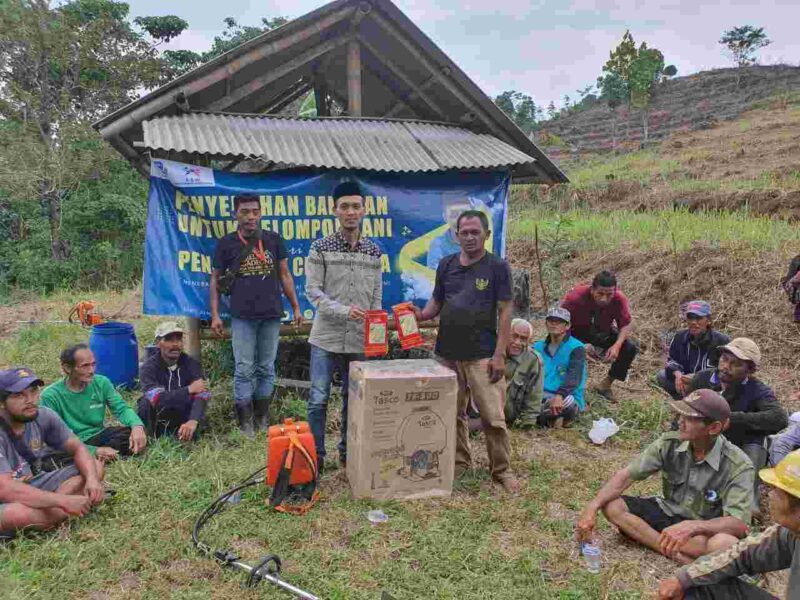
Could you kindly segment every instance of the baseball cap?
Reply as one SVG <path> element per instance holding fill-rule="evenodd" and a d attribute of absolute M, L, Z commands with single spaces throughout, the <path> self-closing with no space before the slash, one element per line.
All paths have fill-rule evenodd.
<path fill-rule="evenodd" d="M 159 324 L 156 329 L 155 333 L 155 337 L 157 340 L 167 336 L 172 333 L 184 333 L 183 329 L 178 322 L 174 321 L 167 321 Z"/>
<path fill-rule="evenodd" d="M 727 401 L 718 393 L 712 390 L 706 389 L 701 389 L 693 392 L 682 400 L 670 402 L 671 408 L 676 412 L 685 416 L 713 419 L 715 421 L 724 422 L 730 418 L 730 407 Z"/>
<path fill-rule="evenodd" d="M 706 317 L 711 316 L 711 307 L 708 302 L 701 300 L 693 300 L 686 303 L 684 307 L 684 315 L 688 315 L 690 314 L 702 317 Z"/>
<path fill-rule="evenodd" d="M 546 319 L 557 319 L 569 324 L 571 321 L 571 316 L 570 311 L 566 309 L 558 306 L 554 306 L 549 309 L 545 318 Z"/>
<path fill-rule="evenodd" d="M 749 361 L 758 366 L 761 359 L 761 353 L 759 348 L 755 342 L 748 338 L 736 338 L 725 345 L 717 347 L 720 350 L 729 352 L 741 360 Z"/>
<path fill-rule="evenodd" d="M 0 391 L 14 393 L 18 393 L 26 389 L 32 385 L 44 385 L 44 381 L 37 376 L 33 371 L 25 367 L 18 367 L 0 371 Z"/>
<path fill-rule="evenodd" d="M 781 489 L 796 497 L 800 497 L 800 450 L 795 450 L 784 457 L 778 465 L 773 468 L 767 468 L 759 470 L 759 476 L 765 483 Z"/>

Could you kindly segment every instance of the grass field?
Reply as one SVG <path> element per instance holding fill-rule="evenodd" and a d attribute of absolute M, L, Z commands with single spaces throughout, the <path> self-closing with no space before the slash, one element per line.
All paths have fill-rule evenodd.
<path fill-rule="evenodd" d="M 664 411 L 659 397 L 647 391 L 641 399 L 627 398 L 613 408 L 596 399 L 593 414 L 613 415 L 626 424 L 622 433 L 600 450 L 585 439 L 592 415 L 585 415 L 577 427 L 556 433 L 514 432 L 514 468 L 525 482 L 521 496 L 511 499 L 495 489 L 488 479 L 483 439 L 475 440 L 476 469 L 459 483 L 452 499 L 385 503 L 352 500 L 342 471 L 330 471 L 322 481 L 323 499 L 306 517 L 289 517 L 271 512 L 265 506 L 266 488 L 247 490 L 242 501 L 211 521 L 203 534 L 213 547 L 229 547 L 252 563 L 266 553 L 278 553 L 284 561 L 285 578 L 323 598 L 379 598 L 384 590 L 394 598 L 638 598 L 655 584 L 657 573 L 670 571 L 669 563 L 660 557 L 644 555 L 651 567 L 631 578 L 626 573 L 644 554 L 621 541 L 603 525 L 602 535 L 607 539 L 605 571 L 598 577 L 584 571 L 571 536 L 574 517 L 613 466 L 623 464 L 658 428 Z M 106 479 L 118 494 L 82 521 L 72 521 L 53 532 L 25 535 L 0 547 L 0 596 L 10 598 L 203 598 L 282 597 L 275 590 L 243 591 L 241 574 L 222 569 L 196 552 L 190 541 L 191 527 L 206 503 L 265 462 L 265 438 L 247 442 L 232 430 L 230 378 L 213 381 L 214 399 L 210 413 L 213 433 L 189 447 L 164 439 L 151 446 L 145 456 L 111 465 Z M 49 381 L 58 376 L 57 355 L 62 345 L 87 339 L 89 332 L 72 324 L 23 325 L 0 341 L 2 364 L 28 364 Z M 156 323 L 152 318 L 133 319 L 141 342 L 150 338 Z M 387 523 L 375 527 L 366 520 L 367 510 L 379 506 L 391 517 Z M 206 348 L 206 362 L 221 364 L 228 349 Z M 303 403 L 289 400 L 277 410 L 302 417 Z M 119 300 L 115 294 L 101 295 L 107 305 Z M 65 311 L 71 300 L 65 293 L 60 300 Z"/>
<path fill-rule="evenodd" d="M 577 208 L 566 212 L 558 213 L 545 209 L 527 211 L 509 223 L 509 237 L 516 240 L 531 240 L 534 236 L 534 228 L 538 226 L 541 236 L 551 235 L 560 223 L 562 236 L 576 244 L 580 250 L 588 251 L 613 248 L 623 244 L 629 244 L 635 247 L 684 251 L 699 242 L 718 248 L 746 247 L 756 250 L 778 250 L 790 245 L 797 247 L 800 242 L 800 230 L 791 222 L 760 216 L 753 216 L 744 211 L 707 211 L 691 212 L 683 209 L 640 212 L 627 210 L 603 212 Z"/>

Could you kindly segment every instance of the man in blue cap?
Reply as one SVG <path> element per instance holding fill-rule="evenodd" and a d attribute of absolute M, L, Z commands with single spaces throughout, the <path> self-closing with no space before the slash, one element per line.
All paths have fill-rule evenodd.
<path fill-rule="evenodd" d="M 719 348 L 729 343 L 732 339 L 723 333 L 713 330 L 711 320 L 711 307 L 708 302 L 700 300 L 692 300 L 682 308 L 687 327 L 677 332 L 671 343 L 665 369 L 659 372 L 656 377 L 657 383 L 675 399 L 679 399 L 688 393 L 687 385 L 693 374 L 702 370 L 716 368 L 719 362 L 720 352 Z"/>
<path fill-rule="evenodd" d="M 0 371 L 0 538 L 12 538 L 17 530 L 25 528 L 49 529 L 70 516 L 83 516 L 104 499 L 103 477 L 104 473 L 103 465 L 92 457 L 88 450 L 57 415 L 49 409 L 39 406 L 40 389 L 44 382 L 29 369 L 21 367 Z M 48 472 L 41 470 L 42 459 L 47 454 L 47 446 L 70 454 L 74 461 L 72 465 Z"/>

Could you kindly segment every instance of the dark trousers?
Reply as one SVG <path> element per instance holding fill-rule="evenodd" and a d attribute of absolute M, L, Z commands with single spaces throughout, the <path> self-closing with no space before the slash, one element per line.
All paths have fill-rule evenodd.
<path fill-rule="evenodd" d="M 686 600 L 779 600 L 763 589 L 751 584 L 733 578 L 713 585 L 698 587 L 689 589 L 684 596 Z"/>
<path fill-rule="evenodd" d="M 629 339 L 626 339 L 621 348 L 617 359 L 612 363 L 608 374 L 610 378 L 614 380 L 625 381 L 630 367 L 639 350 L 638 345 Z M 606 333 L 598 334 L 594 340 L 580 340 L 603 350 L 610 348 L 618 340 L 618 332 L 614 331 Z"/>
<path fill-rule="evenodd" d="M 153 407 L 144 396 L 138 400 L 137 411 L 138 415 L 145 425 L 146 430 L 149 436 L 158 438 L 164 435 L 173 436 L 184 423 L 189 420 L 189 411 L 181 408 L 173 407 L 163 408 Z M 195 439 L 205 423 L 199 423 L 198 428 L 195 432 Z"/>
<path fill-rule="evenodd" d="M 682 398 L 681 394 L 676 389 L 674 378 L 667 376 L 666 370 L 660 370 L 656 376 L 656 380 L 659 386 L 670 394 L 673 399 L 678 400 Z"/>
<path fill-rule="evenodd" d="M 127 427 L 116 426 L 106 428 L 94 436 L 84 441 L 84 444 L 97 447 L 110 447 L 117 451 L 121 456 L 131 456 L 129 444 L 131 429 Z M 42 469 L 48 472 L 60 468 L 70 465 L 74 463 L 73 456 L 65 452 L 56 451 L 42 459 Z"/>
<path fill-rule="evenodd" d="M 106 428 L 94 436 L 84 441 L 84 444 L 99 447 L 110 447 L 117 451 L 122 456 L 131 456 L 131 452 L 129 444 L 131 428 L 120 426 Z"/>

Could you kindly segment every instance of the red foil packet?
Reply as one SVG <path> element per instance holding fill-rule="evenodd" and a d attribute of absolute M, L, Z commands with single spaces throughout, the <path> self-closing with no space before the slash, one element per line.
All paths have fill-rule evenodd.
<path fill-rule="evenodd" d="M 383 356 L 388 353 L 388 315 L 387 311 L 381 310 L 367 310 L 365 320 L 365 334 L 364 338 L 365 342 L 364 353 L 366 357 L 372 357 Z"/>
<path fill-rule="evenodd" d="M 424 341 L 420 333 L 416 317 L 410 302 L 406 302 L 392 306 L 392 310 L 399 339 L 402 349 L 406 350 L 417 347 L 422 346 Z"/>

